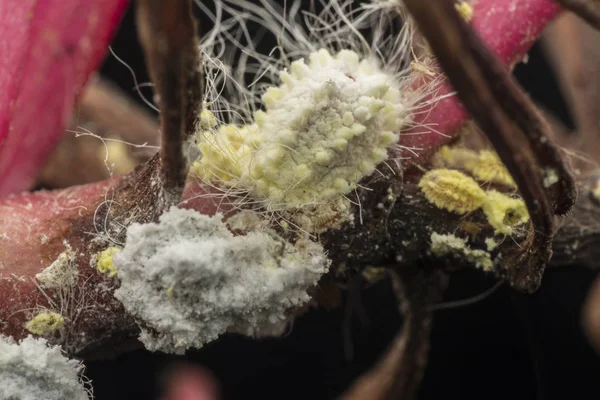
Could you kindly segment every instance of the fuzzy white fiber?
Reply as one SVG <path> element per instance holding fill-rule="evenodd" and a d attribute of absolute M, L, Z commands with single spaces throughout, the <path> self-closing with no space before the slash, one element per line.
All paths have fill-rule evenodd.
<path fill-rule="evenodd" d="M 307 240 L 300 240 L 293 246 L 270 231 L 252 232 L 244 236 L 234 236 L 227 228 L 220 215 L 209 218 L 194 211 L 174 208 L 161 216 L 159 223 L 135 224 L 128 229 L 125 247 L 114 259 L 121 285 L 115 295 L 136 319 L 142 331 L 140 339 L 149 350 L 176 353 L 182 353 L 189 348 L 199 348 L 225 332 L 236 332 L 248 335 L 264 334 L 284 325 L 288 318 L 287 311 L 304 304 L 310 300 L 307 289 L 316 284 L 321 276 L 327 271 L 330 263 L 321 245 Z"/>
<path fill-rule="evenodd" d="M 79 378 L 83 365 L 78 361 L 69 359 L 63 356 L 59 346 L 49 346 L 44 339 L 28 337 L 17 343 L 10 338 L 0 337 L 0 400 L 88 400 L 88 395 Z"/>

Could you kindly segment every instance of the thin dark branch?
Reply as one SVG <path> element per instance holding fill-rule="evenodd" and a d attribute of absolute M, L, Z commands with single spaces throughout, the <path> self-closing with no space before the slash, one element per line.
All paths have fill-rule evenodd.
<path fill-rule="evenodd" d="M 396 399 L 409 400 L 414 398 L 423 375 L 427 360 L 432 319 L 430 306 L 440 301 L 446 284 L 446 275 L 437 270 L 412 266 L 404 268 L 398 268 L 393 272 L 394 288 L 400 303 L 400 307 L 404 317 L 403 326 L 391 345 L 386 354 L 372 370 L 358 379 L 350 389 L 340 398 L 344 400 L 388 400 Z"/>
<path fill-rule="evenodd" d="M 595 28 L 600 30 L 600 10 L 598 6 L 598 0 L 554 0 L 558 3 L 563 7 L 571 11 L 576 14 L 587 22 Z"/>
<path fill-rule="evenodd" d="M 465 106 L 488 137 L 515 180 L 527 205 L 534 226 L 527 241 L 522 244 L 523 250 L 513 254 L 507 262 L 508 267 L 518 280 L 531 291 L 537 288 L 545 265 L 551 256 L 550 246 L 554 229 L 553 222 L 555 213 L 564 214 L 571 208 L 576 196 L 574 183 L 558 152 L 548 137 L 549 128 L 527 96 L 474 31 L 455 10 L 452 2 L 441 0 L 424 2 L 420 0 L 406 0 L 405 4 L 416 21 L 443 69 Z M 558 180 L 549 184 L 543 181 L 549 176 Z"/>
<path fill-rule="evenodd" d="M 199 59 L 199 48 L 196 23 L 193 18 L 190 0 L 175 0 L 171 1 L 155 0 L 138 0 L 137 13 L 138 33 L 158 99 L 161 115 L 161 169 L 163 193 L 166 197 L 164 207 L 178 202 L 183 191 L 188 167 L 186 159 L 183 154 L 183 142 L 192 131 L 196 115 L 200 108 L 202 84 Z"/>
<path fill-rule="evenodd" d="M 574 265 L 579 265 L 600 271 L 600 200 L 597 194 L 597 186 L 600 181 L 600 171 L 596 171 L 579 184 L 580 195 L 571 214 L 566 218 L 561 218 L 558 224 L 559 226 L 553 242 L 553 257 L 550 264 L 551 267 L 570 267 Z"/>
<path fill-rule="evenodd" d="M 556 73 L 559 85 L 575 124 L 576 132 L 567 132 L 563 130 L 565 134 L 561 135 L 561 130 L 556 131 L 556 121 L 552 124 L 555 137 L 562 146 L 582 153 L 586 156 L 570 160 L 574 169 L 589 170 L 592 165 L 589 160 L 600 160 L 600 80 L 598 69 L 600 62 L 600 31 L 588 24 L 573 13 L 565 13 L 545 30 L 543 43 L 551 65 Z M 546 113 L 547 119 L 551 121 L 552 116 Z"/>

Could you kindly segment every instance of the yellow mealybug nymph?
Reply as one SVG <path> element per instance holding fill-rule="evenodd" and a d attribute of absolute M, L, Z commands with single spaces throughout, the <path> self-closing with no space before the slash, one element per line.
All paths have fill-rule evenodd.
<path fill-rule="evenodd" d="M 103 147 L 102 145 L 98 150 L 98 158 L 109 168 L 116 174 L 126 174 L 133 170 L 137 164 L 134 158 L 129 153 L 127 145 L 121 141 L 113 140 L 106 140 Z"/>
<path fill-rule="evenodd" d="M 475 161 L 479 154 L 473 150 L 461 147 L 452 147 L 445 145 L 438 149 L 432 158 L 432 163 L 435 167 L 440 168 L 444 167 L 458 169 L 466 169 L 466 164 Z"/>
<path fill-rule="evenodd" d="M 53 333 L 63 328 L 65 322 L 64 318 L 61 314 L 53 312 L 42 312 L 38 314 L 29 321 L 27 323 L 25 327 L 30 332 L 41 336 Z"/>
<path fill-rule="evenodd" d="M 474 211 L 481 207 L 487 218 L 489 223 L 495 230 L 496 234 L 512 235 L 516 227 L 525 223 L 529 220 L 529 215 L 523 199 L 511 197 L 495 190 L 483 191 L 472 178 L 459 171 L 447 169 L 433 169 L 425 174 L 420 180 L 419 185 L 427 200 L 439 208 L 462 214 Z"/>
<path fill-rule="evenodd" d="M 459 1 L 455 6 L 456 9 L 461 15 L 465 20 L 466 22 L 470 22 L 473 16 L 473 7 L 466 1 Z"/>
<path fill-rule="evenodd" d="M 482 205 L 482 208 L 487 217 L 488 221 L 497 234 L 512 235 L 516 227 L 529 221 L 529 216 L 527 208 L 523 200 L 519 198 L 513 198 L 494 190 L 491 190 L 486 193 L 486 198 Z"/>
<path fill-rule="evenodd" d="M 489 150 L 482 150 L 478 152 L 467 148 L 457 147 L 442 146 L 436 153 L 433 158 L 433 165 L 437 167 L 443 167 L 459 169 L 463 169 L 467 171 L 477 180 L 481 182 L 488 182 L 505 186 L 516 190 L 516 185 L 512 177 L 500 159 L 496 152 Z"/>
<path fill-rule="evenodd" d="M 447 169 L 433 169 L 425 174 L 420 180 L 419 185 L 427 200 L 438 207 L 450 211 L 462 214 L 474 211 L 482 205 L 486 196 L 485 192 L 477 183 L 474 179 L 459 171 Z"/>
<path fill-rule="evenodd" d="M 113 263 L 113 256 L 121 250 L 120 248 L 116 247 L 110 247 L 97 254 L 96 259 L 96 268 L 100 273 L 108 275 L 109 277 L 113 277 L 116 275 L 117 271 Z"/>
<path fill-rule="evenodd" d="M 476 159 L 467 162 L 466 167 L 477 180 L 484 182 L 498 183 L 511 188 L 516 189 L 517 187 L 511 175 L 495 152 L 488 150 L 481 150 Z"/>
<path fill-rule="evenodd" d="M 253 139 L 249 137 L 251 132 L 256 131 L 256 125 L 243 126 L 231 124 L 220 126 L 216 132 L 204 131 L 198 145 L 204 156 L 192 165 L 192 172 L 202 179 L 207 182 L 216 181 L 229 184 L 231 183 L 238 184 L 242 176 L 242 171 L 244 167 L 248 167 L 251 161 L 254 148 Z M 204 111 L 205 114 L 210 111 Z"/>

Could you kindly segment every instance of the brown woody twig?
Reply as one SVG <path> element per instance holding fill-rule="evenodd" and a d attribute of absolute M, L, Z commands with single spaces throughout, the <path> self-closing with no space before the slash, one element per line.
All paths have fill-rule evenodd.
<path fill-rule="evenodd" d="M 340 400 L 387 400 L 398 399 L 409 400 L 414 398 L 426 366 L 432 320 L 432 314 L 429 306 L 440 301 L 447 282 L 447 277 L 441 270 L 433 270 L 419 266 L 392 269 L 394 289 L 400 303 L 400 308 L 404 316 L 403 327 L 394 340 L 386 354 L 374 368 L 366 374 L 360 377 L 346 393 L 342 396 Z"/>
<path fill-rule="evenodd" d="M 576 152 L 587 154 L 578 160 L 573 160 L 573 167 L 589 170 L 594 160 L 600 160 L 600 48 L 597 44 L 600 40 L 600 32 L 589 25 L 572 13 L 565 13 L 546 29 L 544 36 L 544 46 L 550 62 L 557 76 L 559 85 L 575 124 L 576 134 L 569 134 L 562 138 L 569 150 Z"/>
<path fill-rule="evenodd" d="M 186 0 L 167 1 L 159 0 L 138 0 L 137 11 L 138 35 L 144 51 L 151 78 L 154 83 L 161 113 L 161 135 L 162 139 L 160 155 L 163 194 L 166 198 L 165 207 L 179 202 L 185 183 L 188 166 L 183 153 L 183 143 L 192 132 L 199 111 L 203 87 L 200 71 L 199 46 L 197 35 L 197 27 L 192 15 L 191 2 Z"/>
<path fill-rule="evenodd" d="M 573 12 L 597 29 L 600 29 L 600 10 L 598 7 L 598 0 L 554 0 L 558 3 L 563 7 Z"/>

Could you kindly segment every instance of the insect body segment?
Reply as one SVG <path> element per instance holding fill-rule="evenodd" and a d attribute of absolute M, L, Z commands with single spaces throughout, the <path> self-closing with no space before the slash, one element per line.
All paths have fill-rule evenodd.
<path fill-rule="evenodd" d="M 456 213 L 463 214 L 474 211 L 481 207 L 486 196 L 485 192 L 477 183 L 474 179 L 459 171 L 448 169 L 433 169 L 425 174 L 420 180 L 419 185 L 428 201 L 440 208 Z"/>

